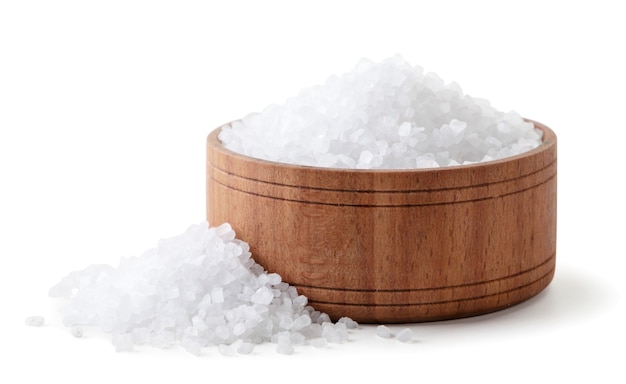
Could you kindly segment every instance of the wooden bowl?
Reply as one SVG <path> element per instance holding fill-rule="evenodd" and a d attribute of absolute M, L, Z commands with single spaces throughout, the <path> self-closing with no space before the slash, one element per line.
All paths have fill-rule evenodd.
<path fill-rule="evenodd" d="M 374 170 L 332 169 L 284 164 L 251 158 L 225 149 L 218 140 L 219 128 L 208 135 L 207 144 L 207 219 L 212 224 L 230 223 L 240 238 L 250 244 L 253 258 L 269 271 L 278 273 L 301 294 L 306 295 L 314 308 L 327 313 L 334 319 L 346 316 L 363 323 L 421 322 L 464 317 L 496 311 L 521 302 L 539 293 L 551 282 L 554 272 L 556 251 L 557 141 L 555 133 L 543 124 L 532 122 L 544 132 L 542 145 L 532 151 L 510 158 L 472 165 L 419 170 Z"/>

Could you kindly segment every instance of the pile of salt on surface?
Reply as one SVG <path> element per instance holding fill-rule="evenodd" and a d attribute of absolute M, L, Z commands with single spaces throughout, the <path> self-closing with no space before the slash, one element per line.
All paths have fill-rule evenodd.
<path fill-rule="evenodd" d="M 64 314 L 64 323 L 75 337 L 83 337 L 82 326 L 96 326 L 112 335 L 112 341 L 117 351 L 129 351 L 136 345 L 147 344 L 163 348 L 177 343 L 193 354 L 199 355 L 204 347 L 214 345 L 223 355 L 248 354 L 252 352 L 255 344 L 270 342 L 276 343 L 278 353 L 293 354 L 295 346 L 308 343 L 319 347 L 328 342 L 345 342 L 349 338 L 348 329 L 356 327 L 356 323 L 347 318 L 333 324 L 328 316 L 307 305 L 307 298 L 298 294 L 296 289 L 283 281 L 278 274 L 268 273 L 252 259 L 248 244 L 237 239 L 229 224 L 212 227 L 204 222 L 191 227 L 181 235 L 160 241 L 157 247 L 149 250 L 140 256 L 121 259 L 120 266 L 92 265 L 81 271 L 72 272 L 49 290 L 50 297 L 64 297 L 70 299 Z"/>
<path fill-rule="evenodd" d="M 289 99 L 282 105 L 270 105 L 263 112 L 251 114 L 221 129 L 219 139 L 227 149 L 252 157 L 284 163 L 333 168 L 380 169 L 410 169 L 455 166 L 488 161 L 516 155 L 537 147 L 541 142 L 542 133 L 532 123 L 524 121 L 516 112 L 501 112 L 492 107 L 488 101 L 463 94 L 459 85 L 454 82 L 447 84 L 435 73 L 424 73 L 422 68 L 413 66 L 397 55 L 377 64 L 365 59 L 361 60 L 352 71 L 340 76 L 331 76 L 324 85 L 304 89 L 296 96 Z"/>

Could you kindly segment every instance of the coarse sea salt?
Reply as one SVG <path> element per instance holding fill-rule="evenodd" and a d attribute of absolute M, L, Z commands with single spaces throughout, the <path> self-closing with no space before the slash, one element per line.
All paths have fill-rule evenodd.
<path fill-rule="evenodd" d="M 474 98 L 464 94 L 459 85 L 454 82 L 447 84 L 435 73 L 425 73 L 421 67 L 413 66 L 397 55 L 377 64 L 365 59 L 361 60 L 352 71 L 340 76 L 331 76 L 324 85 L 304 89 L 296 96 L 289 99 L 282 105 L 271 105 L 262 112 L 251 114 L 222 128 L 218 138 L 227 149 L 256 158 L 291 164 L 336 168 L 377 169 L 413 169 L 465 165 L 513 156 L 535 148 L 541 144 L 542 132 L 515 112 L 504 113 L 492 107 L 487 100 Z"/>
<path fill-rule="evenodd" d="M 392 336 L 391 330 L 386 326 L 384 325 L 379 325 L 376 329 L 376 335 L 382 338 L 391 338 Z"/>
<path fill-rule="evenodd" d="M 348 340 L 348 329 L 356 328 L 357 324 L 347 317 L 333 325 L 328 316 L 309 306 L 306 297 L 299 295 L 296 289 L 283 281 L 278 274 L 268 273 L 252 259 L 248 244 L 238 239 L 228 223 L 213 228 L 204 222 L 191 227 L 181 235 L 160 241 L 157 247 L 147 251 L 140 256 L 121 259 L 120 266 L 92 265 L 81 271 L 71 273 L 49 291 L 49 296 L 66 298 L 70 300 L 64 311 L 64 324 L 70 327 L 71 334 L 79 338 L 83 336 L 82 326 L 96 326 L 112 335 L 112 342 L 117 351 L 132 351 L 135 345 L 151 345 L 157 347 L 166 347 L 177 344 L 194 355 L 200 355 L 204 347 L 216 345 L 221 355 L 251 354 L 255 344 L 270 342 L 276 343 L 276 352 L 283 354 L 293 354 L 297 345 L 310 344 L 321 346 L 320 340 L 340 343 Z M 36 326 L 43 324 L 42 317 L 28 317 L 26 324 Z"/>
<path fill-rule="evenodd" d="M 44 317 L 42 316 L 36 315 L 34 316 L 30 316 L 25 319 L 25 323 L 27 326 L 36 327 L 40 327 L 44 325 L 45 321 Z"/>
<path fill-rule="evenodd" d="M 401 342 L 408 342 L 412 340 L 413 334 L 412 330 L 409 328 L 405 328 L 395 335 L 396 339 L 397 340 Z"/>

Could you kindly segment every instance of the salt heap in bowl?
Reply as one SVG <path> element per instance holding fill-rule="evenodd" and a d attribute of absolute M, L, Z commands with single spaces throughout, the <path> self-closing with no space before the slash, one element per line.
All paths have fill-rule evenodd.
<path fill-rule="evenodd" d="M 514 112 L 504 113 L 493 108 L 488 101 L 464 95 L 459 85 L 454 82 L 446 85 L 435 73 L 424 73 L 423 68 L 411 65 L 397 55 L 378 64 L 362 59 L 352 71 L 340 76 L 331 76 L 324 85 L 303 89 L 298 96 L 289 99 L 282 105 L 271 105 L 261 113 L 250 114 L 242 119 L 222 128 L 219 138 L 226 149 L 260 159 L 292 164 L 333 168 L 380 169 L 408 169 L 442 167 L 471 164 L 517 155 L 537 147 L 541 142 L 542 132 Z"/>
<path fill-rule="evenodd" d="M 307 305 L 307 299 L 286 283 L 275 273 L 268 273 L 252 259 L 248 244 L 235 238 L 235 233 L 228 223 L 212 228 L 206 222 L 190 227 L 186 232 L 178 236 L 160 241 L 157 247 L 149 250 L 139 257 L 124 258 L 118 267 L 103 265 L 92 265 L 81 271 L 73 272 L 49 290 L 52 297 L 64 297 L 70 299 L 63 322 L 74 330 L 79 329 L 81 337 L 83 325 L 96 326 L 112 334 L 112 341 L 118 351 L 131 350 L 135 344 L 148 344 L 158 347 L 180 344 L 191 353 L 200 354 L 202 347 L 217 345 L 221 354 L 250 353 L 254 345 L 265 342 L 276 343 L 278 353 L 289 354 L 294 353 L 294 345 L 303 344 L 309 340 L 316 344 L 320 338 L 325 342 L 342 342 L 348 340 L 348 329 L 357 324 L 346 319 L 333 325 L 328 316 Z"/>

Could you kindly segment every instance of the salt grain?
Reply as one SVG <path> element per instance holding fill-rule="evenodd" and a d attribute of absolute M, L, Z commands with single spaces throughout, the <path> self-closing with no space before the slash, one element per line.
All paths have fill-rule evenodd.
<path fill-rule="evenodd" d="M 70 328 L 70 332 L 72 335 L 73 336 L 77 338 L 82 338 L 84 333 L 82 328 L 77 326 L 74 326 Z"/>
<path fill-rule="evenodd" d="M 241 343 L 237 349 L 237 353 L 246 355 L 252 353 L 254 349 L 254 345 L 255 344 L 243 342 L 245 343 Z"/>
<path fill-rule="evenodd" d="M 311 320 L 310 316 L 306 315 L 303 314 L 294 320 L 291 329 L 292 329 L 296 331 L 302 329 L 311 325 Z"/>
<path fill-rule="evenodd" d="M 323 348 L 327 346 L 327 342 L 326 339 L 322 338 L 316 338 L 311 341 L 311 345 L 317 348 Z"/>
<path fill-rule="evenodd" d="M 396 340 L 400 341 L 401 342 L 408 342 L 412 339 L 413 335 L 413 333 L 411 329 L 410 328 L 406 328 L 402 330 L 396 335 Z"/>
<path fill-rule="evenodd" d="M 293 346 L 290 344 L 287 343 L 277 344 L 276 352 L 280 354 L 289 355 L 293 354 L 295 350 Z"/>
<path fill-rule="evenodd" d="M 342 323 L 346 325 L 347 329 L 357 329 L 358 327 L 358 323 L 350 318 L 348 317 L 342 317 L 336 322 L 338 323 Z"/>
<path fill-rule="evenodd" d="M 501 112 L 492 107 L 488 101 L 464 95 L 457 83 L 447 84 L 435 73 L 423 74 L 423 69 L 411 65 L 398 55 L 376 64 L 367 60 L 361 60 L 351 72 L 340 76 L 331 76 L 324 85 L 302 90 L 298 96 L 289 99 L 282 105 L 272 105 L 262 112 L 249 115 L 239 121 L 222 128 L 219 138 L 226 148 L 253 157 L 286 163 L 333 168 L 388 169 L 432 168 L 470 164 L 508 157 L 536 148 L 541 142 L 541 132 L 515 112 Z"/>
<path fill-rule="evenodd" d="M 44 325 L 45 321 L 44 317 L 42 316 L 30 316 L 25 319 L 25 323 L 27 326 L 36 327 L 40 327 Z"/>
<path fill-rule="evenodd" d="M 218 347 L 219 352 L 224 356 L 234 356 L 236 351 L 232 346 L 227 345 L 223 344 L 219 344 Z"/>
<path fill-rule="evenodd" d="M 127 333 L 112 333 L 112 344 L 114 345 L 117 352 L 128 351 L 133 351 L 133 344 L 131 334 Z"/>
<path fill-rule="evenodd" d="M 188 352 L 194 355 L 199 356 L 201 355 L 202 345 L 198 342 L 188 339 L 181 341 L 181 346 Z"/>
<path fill-rule="evenodd" d="M 392 335 L 391 331 L 387 326 L 383 325 L 379 325 L 376 329 L 376 335 L 382 338 L 388 338 L 392 337 Z"/>

